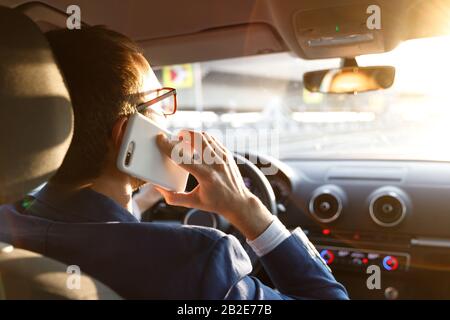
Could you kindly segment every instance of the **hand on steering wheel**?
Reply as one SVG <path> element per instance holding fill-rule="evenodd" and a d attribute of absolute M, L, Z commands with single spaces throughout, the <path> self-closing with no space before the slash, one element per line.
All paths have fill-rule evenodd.
<path fill-rule="evenodd" d="M 168 204 L 173 205 L 200 209 L 205 211 L 214 212 L 224 217 L 242 233 L 247 239 L 252 240 L 258 237 L 273 222 L 273 216 L 260 200 L 247 189 L 232 154 L 218 141 L 208 134 L 203 132 L 187 131 L 181 131 L 179 141 L 171 141 L 163 134 L 159 135 L 157 141 L 162 152 L 173 159 L 174 153 L 182 151 L 182 161 L 177 161 L 179 165 L 195 177 L 198 183 L 194 190 L 187 192 L 177 193 L 158 188 Z"/>

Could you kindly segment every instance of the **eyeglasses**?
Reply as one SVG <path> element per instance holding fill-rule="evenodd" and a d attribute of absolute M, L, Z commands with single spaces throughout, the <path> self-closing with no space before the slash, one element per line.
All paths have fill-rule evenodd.
<path fill-rule="evenodd" d="M 152 110 L 156 111 L 166 116 L 172 115 L 177 111 L 177 106 L 176 89 L 167 87 L 163 88 L 146 92 L 145 95 L 151 97 L 149 101 L 141 104 L 137 106 L 137 111 L 142 112 L 146 110 L 150 107 L 152 107 Z"/>

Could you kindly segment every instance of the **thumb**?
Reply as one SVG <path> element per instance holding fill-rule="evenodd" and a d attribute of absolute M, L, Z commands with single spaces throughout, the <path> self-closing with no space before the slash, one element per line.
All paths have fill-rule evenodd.
<path fill-rule="evenodd" d="M 175 143 L 172 143 L 169 139 L 164 133 L 161 133 L 157 135 L 156 140 L 158 146 L 163 153 L 170 158 L 171 156 L 172 150 L 175 146 Z"/>
<path fill-rule="evenodd" d="M 156 190 L 161 193 L 165 200 L 169 205 L 186 207 L 191 208 L 195 207 L 197 197 L 195 191 L 195 190 L 191 192 L 175 192 L 166 190 L 159 187 L 155 187 Z"/>

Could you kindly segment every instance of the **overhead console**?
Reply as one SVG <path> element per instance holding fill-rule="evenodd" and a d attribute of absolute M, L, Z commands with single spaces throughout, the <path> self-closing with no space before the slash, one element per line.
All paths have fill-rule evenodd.
<path fill-rule="evenodd" d="M 319 59 L 341 57 L 352 57 L 367 54 L 386 52 L 394 49 L 407 33 L 407 8 L 414 2 L 396 1 L 342 1 L 331 6 L 329 1 L 304 2 L 300 1 L 270 1 L 270 5 L 273 12 L 273 19 L 280 33 L 291 49 L 304 59 Z"/>
<path fill-rule="evenodd" d="M 371 4 L 360 4 L 356 5 L 342 6 L 331 8 L 310 10 L 306 11 L 299 11 L 294 14 L 293 25 L 297 41 L 307 58 L 326 58 L 340 56 L 345 56 L 350 57 L 364 54 L 368 52 L 383 52 L 386 50 L 384 34 L 382 31 L 382 16 L 380 6 Z M 376 29 L 376 19 L 379 19 L 379 29 Z M 371 30 L 368 26 L 368 20 Z"/>

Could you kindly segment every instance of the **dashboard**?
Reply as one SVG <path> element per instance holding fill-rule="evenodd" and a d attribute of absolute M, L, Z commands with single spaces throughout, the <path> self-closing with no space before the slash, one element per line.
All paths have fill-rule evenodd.
<path fill-rule="evenodd" d="M 332 270 L 337 280 L 346 286 L 351 299 L 450 299 L 450 163 L 439 162 L 407 161 L 325 160 L 286 159 L 282 161 L 267 157 L 258 156 L 251 161 L 264 173 L 274 192 L 278 217 L 291 230 L 301 227 Z M 172 207 L 161 201 L 143 215 L 143 221 L 160 221 L 208 226 L 239 236 L 231 231 L 233 227 L 224 219 L 216 214 L 178 207 Z M 258 196 L 260 192 L 255 181 L 243 174 L 244 181 L 249 189 Z M 272 285 L 263 268 L 255 268 L 259 277 L 267 284 Z M 197 184 L 191 177 L 188 183 L 188 191 Z M 252 250 L 247 250 L 254 264 L 258 259 L 252 256 Z"/>
<path fill-rule="evenodd" d="M 319 251 L 339 281 L 345 285 L 352 299 L 450 299 L 450 163 L 436 162 L 340 160 L 311 160 L 289 159 L 283 161 L 273 160 L 278 169 L 275 174 L 266 175 L 276 194 L 279 219 L 290 229 L 301 227 Z M 378 283 L 372 281 L 371 275 L 377 272 L 379 276 Z"/>

